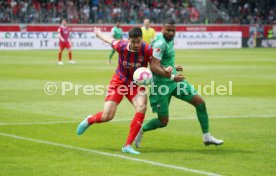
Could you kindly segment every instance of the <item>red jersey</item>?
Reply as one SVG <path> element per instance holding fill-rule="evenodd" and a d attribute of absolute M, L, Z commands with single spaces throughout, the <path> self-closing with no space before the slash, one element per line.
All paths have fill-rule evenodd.
<path fill-rule="evenodd" d="M 136 69 L 140 67 L 147 67 L 149 62 L 150 62 L 152 55 L 152 49 L 149 45 L 144 42 L 143 42 L 141 46 L 137 52 L 134 52 L 129 50 L 129 46 L 130 42 L 126 40 L 114 40 L 112 43 L 112 47 L 117 51 L 119 55 L 118 64 L 116 71 L 117 76 L 126 84 L 129 84 L 132 80 L 133 82 L 133 74 Z"/>
<path fill-rule="evenodd" d="M 70 33 L 68 27 L 66 26 L 61 25 L 58 30 L 58 31 L 63 39 L 65 40 L 63 41 L 61 41 L 61 39 L 58 40 L 61 42 L 68 42 Z"/>

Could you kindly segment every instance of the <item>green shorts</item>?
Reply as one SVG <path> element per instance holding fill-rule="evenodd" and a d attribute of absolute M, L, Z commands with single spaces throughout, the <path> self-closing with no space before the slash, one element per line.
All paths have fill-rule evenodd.
<path fill-rule="evenodd" d="M 194 87 L 191 84 L 184 80 L 184 81 L 176 83 L 175 81 L 174 86 L 169 85 L 169 89 L 170 88 L 167 94 L 155 92 L 150 94 L 150 101 L 152 109 L 153 112 L 158 114 L 158 117 L 165 117 L 169 116 L 169 106 L 172 95 L 173 96 L 181 100 L 188 102 L 190 102 L 194 96 L 198 94 L 198 93 Z M 161 84 L 157 84 L 157 86 L 156 91 L 160 85 L 161 87 Z M 164 83 L 163 86 L 165 85 Z"/>

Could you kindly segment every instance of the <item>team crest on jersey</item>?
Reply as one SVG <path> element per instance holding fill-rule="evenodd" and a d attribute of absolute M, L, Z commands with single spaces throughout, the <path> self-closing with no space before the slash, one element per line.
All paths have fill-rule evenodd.
<path fill-rule="evenodd" d="M 161 107 L 161 105 L 159 103 L 157 106 L 158 111 Z"/>

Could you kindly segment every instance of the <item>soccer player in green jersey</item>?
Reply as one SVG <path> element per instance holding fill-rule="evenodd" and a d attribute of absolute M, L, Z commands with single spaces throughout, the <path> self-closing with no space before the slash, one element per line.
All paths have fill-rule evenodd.
<path fill-rule="evenodd" d="M 115 24 L 115 26 L 111 29 L 112 35 L 112 37 L 116 40 L 122 40 L 123 36 L 123 32 L 121 26 L 120 28 L 120 23 L 118 20 Z M 115 52 L 115 51 L 113 48 L 109 56 L 108 63 L 109 65 L 111 62 L 111 60 Z"/>
<path fill-rule="evenodd" d="M 150 101 L 153 112 L 158 114 L 158 118 L 153 118 L 143 125 L 141 129 L 136 137 L 135 142 L 136 147 L 140 148 L 140 145 L 143 133 L 148 131 L 157 129 L 158 128 L 162 128 L 167 126 L 169 119 L 169 106 L 172 95 L 173 96 L 183 101 L 187 102 L 195 107 L 197 115 L 203 134 L 203 141 L 205 145 L 221 145 L 224 141 L 216 138 L 210 135 L 209 131 L 209 127 L 208 116 L 205 101 L 199 96 L 197 92 L 192 85 L 187 82 L 182 74 L 177 73 L 177 71 L 181 71 L 184 69 L 180 66 L 175 66 L 174 63 L 175 58 L 174 43 L 174 38 L 176 30 L 175 21 L 170 18 L 165 20 L 164 25 L 163 23 L 162 33 L 156 36 L 156 37 L 152 44 L 153 50 L 153 57 L 151 63 L 151 69 L 153 73 L 153 85 L 151 86 Z"/>

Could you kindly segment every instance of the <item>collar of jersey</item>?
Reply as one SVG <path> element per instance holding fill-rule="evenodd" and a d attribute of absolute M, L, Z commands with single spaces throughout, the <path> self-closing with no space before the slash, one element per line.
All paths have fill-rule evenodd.
<path fill-rule="evenodd" d="M 130 43 L 128 43 L 127 48 L 128 51 L 133 52 L 137 52 L 139 51 L 130 50 L 129 45 L 130 47 Z"/>

